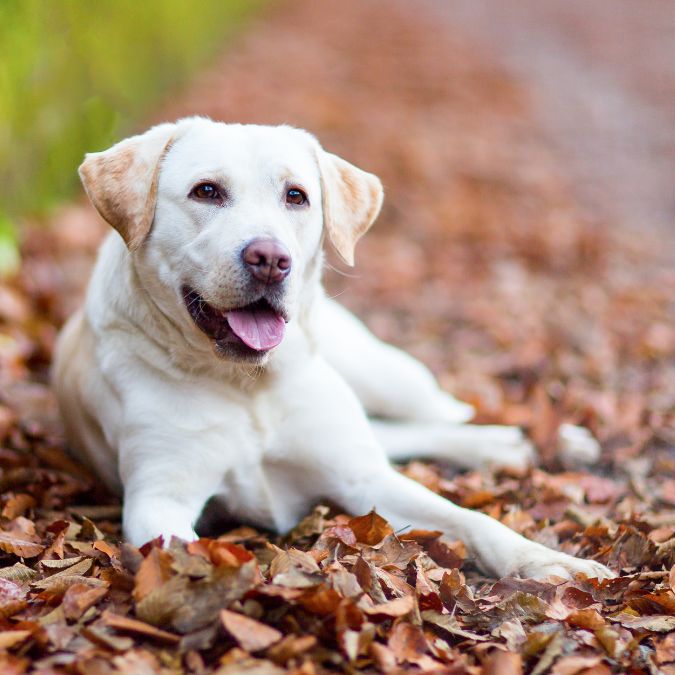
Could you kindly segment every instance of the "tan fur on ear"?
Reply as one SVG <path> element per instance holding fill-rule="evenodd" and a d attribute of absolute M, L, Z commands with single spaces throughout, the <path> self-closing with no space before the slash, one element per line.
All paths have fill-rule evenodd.
<path fill-rule="evenodd" d="M 121 234 L 130 250 L 136 250 L 148 236 L 154 217 L 160 163 L 174 139 L 176 124 L 163 124 L 154 127 L 145 133 L 123 140 L 106 151 L 87 154 L 79 169 L 79 174 L 86 192 L 101 216 Z"/>
<path fill-rule="evenodd" d="M 319 150 L 319 162 L 321 174 L 323 209 L 325 226 L 334 247 L 345 262 L 350 266 L 354 266 L 354 251 L 356 243 L 370 227 L 379 213 L 383 198 L 383 190 L 381 182 L 377 176 L 361 170 L 336 155 Z"/>

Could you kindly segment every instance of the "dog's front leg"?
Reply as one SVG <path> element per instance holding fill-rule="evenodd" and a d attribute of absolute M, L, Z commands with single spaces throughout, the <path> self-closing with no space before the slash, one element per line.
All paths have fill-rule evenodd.
<path fill-rule="evenodd" d="M 218 489 L 222 475 L 216 467 L 208 467 L 206 458 L 201 454 L 204 444 L 193 438 L 188 438 L 178 434 L 168 433 L 161 438 L 151 437 L 146 434 L 125 439 L 120 450 L 120 472 L 124 487 L 123 518 L 123 532 L 126 539 L 137 546 L 162 535 L 166 546 L 173 536 L 190 541 L 196 538 L 194 527 L 206 502 Z"/>
<path fill-rule="evenodd" d="M 495 576 L 513 575 L 544 577 L 553 574 L 568 578 L 579 571 L 594 577 L 612 577 L 610 570 L 595 561 L 579 559 L 528 540 L 497 521 L 481 513 L 459 507 L 399 473 L 389 465 L 385 452 L 379 444 L 357 399 L 339 375 L 320 358 L 300 375 L 301 381 L 289 383 L 289 391 L 302 391 L 302 397 L 286 396 L 287 409 L 285 429 L 291 430 L 283 445 L 287 449 L 270 456 L 268 467 L 272 478 L 283 483 L 287 494 L 304 494 L 310 499 L 329 498 L 353 514 L 363 514 L 373 507 L 397 529 L 418 528 L 438 530 L 464 541 L 478 565 Z"/>
<path fill-rule="evenodd" d="M 452 537 L 461 539 L 467 546 L 470 553 L 479 567 L 496 576 L 516 575 L 526 577 L 541 578 L 554 574 L 567 579 L 580 571 L 590 577 L 604 578 L 614 576 L 605 566 L 594 561 L 581 559 L 553 550 L 523 537 L 494 519 L 482 513 L 459 507 L 392 469 L 386 469 L 368 477 L 367 481 L 361 481 L 362 489 L 353 491 L 348 489 L 337 499 L 355 513 L 363 513 L 373 507 L 397 529 L 416 528 L 439 530 Z M 358 484 L 354 477 L 351 484 Z"/>

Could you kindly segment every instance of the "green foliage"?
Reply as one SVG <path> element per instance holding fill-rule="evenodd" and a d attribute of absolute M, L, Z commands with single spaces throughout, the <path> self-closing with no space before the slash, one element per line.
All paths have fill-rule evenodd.
<path fill-rule="evenodd" d="M 175 91 L 198 66 L 206 61 L 253 10 L 259 8 L 262 0 L 65 0 L 0 0 L 0 247 L 6 254 L 15 239 L 13 222 L 23 216 L 44 213 L 50 206 L 71 195 L 77 183 L 76 169 L 86 151 L 101 150 L 140 121 L 153 103 Z"/>

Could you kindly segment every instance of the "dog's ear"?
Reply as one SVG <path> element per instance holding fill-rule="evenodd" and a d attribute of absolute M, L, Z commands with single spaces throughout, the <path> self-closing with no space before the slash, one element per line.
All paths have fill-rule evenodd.
<path fill-rule="evenodd" d="M 350 266 L 354 266 L 354 251 L 357 241 L 370 227 L 379 213 L 383 198 L 383 187 L 378 177 L 354 166 L 336 155 L 319 150 L 319 163 L 321 179 L 324 224 L 333 245 L 343 260 Z"/>
<path fill-rule="evenodd" d="M 176 125 L 167 123 L 156 126 L 144 133 L 121 141 L 106 151 L 87 154 L 79 169 L 79 174 L 87 195 L 102 217 L 120 233 L 130 250 L 135 250 L 144 242 L 151 228 L 154 217 L 160 163 L 173 141 Z"/>

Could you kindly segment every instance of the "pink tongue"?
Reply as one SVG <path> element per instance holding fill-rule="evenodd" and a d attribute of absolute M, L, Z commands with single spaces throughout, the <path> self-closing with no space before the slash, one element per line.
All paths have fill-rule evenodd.
<path fill-rule="evenodd" d="M 227 320 L 231 329 L 248 347 L 260 351 L 268 350 L 280 344 L 284 336 L 285 326 L 284 320 L 270 308 L 244 308 L 230 311 L 227 315 Z"/>

